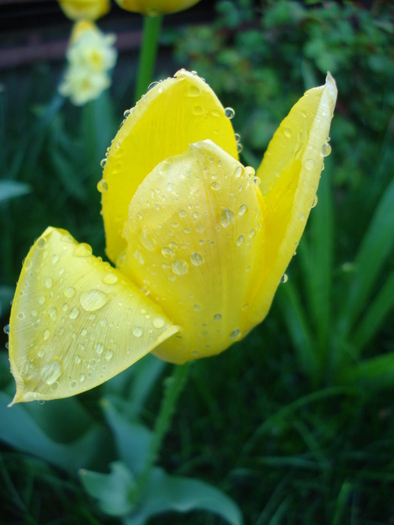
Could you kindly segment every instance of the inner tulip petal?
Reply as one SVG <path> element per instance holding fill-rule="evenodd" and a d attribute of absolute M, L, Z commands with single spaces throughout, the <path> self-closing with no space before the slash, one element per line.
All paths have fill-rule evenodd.
<path fill-rule="evenodd" d="M 262 257 L 265 248 L 263 240 L 264 228 L 261 206 L 252 168 L 246 168 L 209 140 L 191 145 L 182 155 L 171 157 L 156 167 L 145 179 L 131 201 L 125 232 L 127 251 L 120 260 L 120 268 L 142 287 L 149 296 L 161 306 L 171 320 L 183 328 L 169 344 L 161 344 L 154 353 L 167 361 L 182 363 L 190 359 L 217 354 L 245 335 L 251 327 L 247 320 L 250 294 L 256 278 L 256 262 Z"/>
<path fill-rule="evenodd" d="M 122 234 L 127 217 L 129 204 L 138 187 L 149 173 L 161 162 L 171 156 L 183 153 L 190 143 L 210 139 L 236 159 L 238 158 L 236 141 L 233 129 L 222 105 L 210 87 L 198 76 L 182 70 L 172 77 L 154 86 L 133 108 L 115 137 L 110 148 L 103 173 L 103 180 L 98 186 L 102 194 L 102 207 L 106 238 L 108 257 L 115 263 L 118 256 L 125 248 L 125 241 Z"/>
<path fill-rule="evenodd" d="M 74 395 L 99 385 L 124 370 L 179 330 L 166 317 L 159 306 L 155 304 L 117 270 L 93 256 L 89 245 L 77 243 L 68 232 L 49 227 L 33 246 L 25 260 L 17 287 L 10 320 L 9 349 L 11 368 L 18 388 L 13 402 L 53 399 Z"/>
<path fill-rule="evenodd" d="M 324 158 L 331 149 L 328 145 L 330 124 L 332 119 L 337 95 L 335 80 L 328 73 L 325 85 L 308 91 L 295 105 L 279 127 L 270 143 L 257 173 L 261 180 L 261 190 L 265 201 L 266 241 L 270 248 L 265 253 L 265 258 L 261 260 L 260 278 L 256 285 L 256 293 L 250 313 L 250 319 L 253 325 L 258 324 L 267 314 L 277 287 L 295 251 L 303 232 L 311 209 L 314 203 L 323 165 Z"/>

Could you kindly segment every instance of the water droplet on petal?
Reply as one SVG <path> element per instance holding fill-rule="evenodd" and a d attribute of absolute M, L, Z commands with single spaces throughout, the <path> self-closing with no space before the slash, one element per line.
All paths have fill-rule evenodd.
<path fill-rule="evenodd" d="M 79 378 L 80 382 L 84 382 L 86 378 L 84 374 L 81 374 Z"/>
<path fill-rule="evenodd" d="M 235 112 L 233 108 L 229 107 L 228 107 L 226 108 L 225 109 L 225 116 L 229 119 L 231 120 L 235 116 Z"/>
<path fill-rule="evenodd" d="M 165 322 L 163 318 L 161 317 L 155 317 L 152 323 L 154 327 L 158 329 L 162 328 L 165 324 Z"/>
<path fill-rule="evenodd" d="M 116 274 L 112 273 L 108 273 L 108 274 L 104 276 L 103 281 L 103 283 L 108 284 L 115 284 L 118 280 L 118 278 Z"/>
<path fill-rule="evenodd" d="M 226 208 L 222 208 L 222 211 L 220 215 L 220 221 L 221 225 L 225 228 L 231 225 L 234 221 L 234 213 L 230 210 Z"/>
<path fill-rule="evenodd" d="M 51 288 L 53 284 L 53 282 L 51 278 L 47 278 L 45 281 L 45 285 L 47 288 Z"/>
<path fill-rule="evenodd" d="M 223 316 L 219 313 L 218 313 L 214 315 L 213 318 L 214 321 L 220 321 L 222 317 Z"/>
<path fill-rule="evenodd" d="M 81 304 L 85 311 L 94 311 L 98 310 L 104 306 L 109 300 L 108 294 L 96 289 L 94 289 L 89 291 L 82 294 L 80 300 Z"/>
<path fill-rule="evenodd" d="M 175 253 L 171 248 L 165 247 L 161 250 L 162 255 L 167 258 L 171 258 L 175 256 Z"/>
<path fill-rule="evenodd" d="M 288 276 L 286 273 L 284 274 L 283 275 L 280 282 L 284 284 L 285 283 L 288 281 Z"/>
<path fill-rule="evenodd" d="M 246 213 L 247 209 L 248 209 L 246 205 L 241 205 L 239 208 L 238 213 L 241 217 L 242 216 Z"/>
<path fill-rule="evenodd" d="M 7 324 L 4 328 L 4 330 L 3 328 L 4 333 L 9 334 L 10 332 L 10 326 Z"/>
<path fill-rule="evenodd" d="M 105 158 L 100 161 L 100 165 L 103 169 L 104 168 L 107 162 L 107 158 Z"/>
<path fill-rule="evenodd" d="M 331 145 L 327 142 L 323 145 L 322 150 L 323 157 L 325 157 L 329 156 L 332 150 Z"/>
<path fill-rule="evenodd" d="M 241 334 L 241 331 L 239 329 L 235 329 L 231 332 L 230 337 L 230 339 L 234 339 L 238 338 Z"/>
<path fill-rule="evenodd" d="M 204 260 L 201 254 L 197 252 L 193 252 L 195 253 L 192 253 L 190 258 L 193 265 L 196 266 L 200 266 L 204 261 Z"/>
<path fill-rule="evenodd" d="M 65 290 L 64 295 L 69 298 L 73 297 L 75 294 L 75 289 L 72 287 L 70 287 Z"/>
<path fill-rule="evenodd" d="M 43 336 L 44 340 L 48 340 L 50 336 L 50 332 L 49 330 L 45 330 L 43 334 Z"/>
<path fill-rule="evenodd" d="M 110 350 L 108 350 L 106 351 L 104 356 L 107 361 L 111 360 L 111 359 L 113 356 L 113 352 Z"/>
<path fill-rule="evenodd" d="M 215 191 L 219 190 L 220 188 L 220 182 L 216 181 L 215 181 L 211 183 L 211 188 Z"/>
<path fill-rule="evenodd" d="M 318 197 L 319 196 L 315 195 L 312 205 L 312 209 L 313 208 L 317 205 L 318 201 Z"/>
<path fill-rule="evenodd" d="M 301 221 L 305 221 L 306 219 L 305 214 L 300 214 L 300 219 Z"/>
<path fill-rule="evenodd" d="M 180 260 L 176 260 L 172 263 L 171 267 L 174 274 L 179 275 L 183 275 L 187 273 L 188 271 L 188 264 L 184 261 Z"/>
<path fill-rule="evenodd" d="M 79 313 L 79 309 L 77 308 L 73 308 L 70 313 L 69 316 L 70 319 L 76 319 L 78 317 Z"/>
<path fill-rule="evenodd" d="M 99 356 L 100 355 L 103 353 L 104 349 L 104 347 L 102 343 L 97 343 L 96 348 L 96 352 Z"/>
<path fill-rule="evenodd" d="M 242 235 L 240 235 L 236 241 L 237 246 L 241 246 L 243 244 L 244 240 L 244 236 Z"/>
<path fill-rule="evenodd" d="M 56 382 L 59 378 L 61 374 L 62 368 L 60 362 L 57 360 L 55 360 L 51 363 L 46 365 L 41 369 L 41 373 L 40 374 L 42 379 L 46 384 L 51 385 Z"/>
<path fill-rule="evenodd" d="M 292 133 L 291 132 L 290 128 L 286 127 L 288 128 L 285 128 L 283 132 L 284 134 L 287 138 L 291 138 Z"/>
<path fill-rule="evenodd" d="M 143 334 L 143 329 L 140 327 L 135 327 L 133 330 L 133 335 L 138 338 Z"/>
<path fill-rule="evenodd" d="M 131 109 L 126 109 L 123 114 L 124 117 L 126 118 L 130 115 L 131 111 Z"/>
<path fill-rule="evenodd" d="M 305 163 L 305 165 L 306 169 L 310 171 L 311 170 L 314 168 L 315 164 L 314 160 L 312 159 L 308 159 Z"/>
<path fill-rule="evenodd" d="M 238 166 L 235 171 L 235 176 L 236 178 L 240 178 L 242 175 L 244 171 L 243 167 L 242 166 Z"/>
<path fill-rule="evenodd" d="M 98 183 L 97 186 L 97 190 L 101 193 L 106 193 L 108 190 L 108 185 L 105 179 L 101 179 Z"/>

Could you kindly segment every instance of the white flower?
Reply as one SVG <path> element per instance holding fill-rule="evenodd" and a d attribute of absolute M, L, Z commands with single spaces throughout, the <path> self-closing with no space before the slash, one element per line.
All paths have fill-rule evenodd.
<path fill-rule="evenodd" d="M 76 24 L 73 30 L 66 56 L 68 61 L 68 67 L 63 81 L 58 90 L 63 96 L 70 97 L 72 103 L 76 105 L 82 105 L 91 100 L 98 98 L 102 91 L 110 86 L 111 80 L 108 71 L 114 67 L 117 57 L 117 52 L 113 45 L 115 41 L 115 35 L 104 35 L 97 27 L 94 23 L 83 21 Z"/>

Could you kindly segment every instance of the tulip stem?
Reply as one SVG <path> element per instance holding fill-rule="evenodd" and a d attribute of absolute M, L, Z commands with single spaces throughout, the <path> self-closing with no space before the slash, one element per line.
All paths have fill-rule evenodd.
<path fill-rule="evenodd" d="M 172 375 L 164 380 L 164 392 L 159 413 L 156 419 L 153 438 L 150 449 L 150 453 L 145 466 L 138 480 L 138 492 L 141 494 L 148 479 L 152 467 L 156 463 L 161 446 L 165 436 L 169 429 L 172 417 L 176 407 L 176 403 L 186 383 L 190 368 L 190 362 L 180 366 L 176 364 Z"/>
<path fill-rule="evenodd" d="M 146 91 L 152 79 L 157 55 L 159 39 L 163 16 L 158 14 L 154 16 L 145 16 L 144 20 L 142 42 L 140 53 L 135 95 L 135 101 L 138 101 Z"/>

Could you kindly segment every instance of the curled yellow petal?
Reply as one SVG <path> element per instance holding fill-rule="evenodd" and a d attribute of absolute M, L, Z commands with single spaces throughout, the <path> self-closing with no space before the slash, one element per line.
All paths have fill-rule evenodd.
<path fill-rule="evenodd" d="M 264 224 L 261 203 L 252 168 L 245 168 L 231 156 L 209 140 L 191 145 L 183 154 L 169 158 L 155 168 L 141 184 L 131 202 L 125 232 L 128 245 L 126 254 L 121 261 L 120 269 L 127 274 L 147 292 L 175 324 L 181 325 L 182 330 L 168 343 L 161 344 L 154 353 L 165 360 L 178 363 L 219 353 L 244 336 L 251 327 L 248 321 L 250 294 L 253 289 L 259 260 L 264 252 Z"/>
<path fill-rule="evenodd" d="M 25 261 L 17 287 L 11 313 L 9 337 L 9 350 L 11 370 L 16 382 L 17 390 L 13 403 L 24 401 L 55 399 L 74 395 L 94 387 L 116 375 L 145 355 L 178 330 L 163 313 L 160 307 L 154 303 L 117 270 L 93 256 L 89 245 L 77 243 L 67 231 L 48 228 L 32 247 Z"/>
<path fill-rule="evenodd" d="M 66 16 L 72 20 L 96 20 L 109 12 L 110 8 L 110 0 L 59 0 L 60 6 Z"/>
<path fill-rule="evenodd" d="M 294 253 L 302 235 L 311 209 L 314 203 L 322 169 L 324 158 L 331 149 L 328 144 L 330 125 L 337 97 L 337 89 L 333 77 L 328 73 L 325 85 L 308 91 L 294 106 L 287 117 L 282 122 L 269 145 L 263 160 L 257 172 L 261 182 L 260 188 L 265 202 L 266 248 L 264 257 L 260 263 L 259 279 L 256 283 L 256 293 L 250 313 L 250 320 L 253 325 L 259 324 L 267 313 L 277 287 Z"/>
<path fill-rule="evenodd" d="M 187 9 L 201 1 L 199 0 L 116 0 L 119 6 L 124 9 L 133 12 L 137 12 L 144 15 L 155 15 L 160 13 L 165 14 L 177 12 Z"/>
<path fill-rule="evenodd" d="M 183 153 L 191 143 L 209 139 L 237 159 L 237 146 L 232 126 L 223 107 L 209 86 L 198 76 L 181 70 L 176 75 L 154 86 L 139 102 L 127 117 L 113 141 L 105 164 L 103 178 L 98 187 L 102 194 L 102 207 L 106 238 L 108 256 L 114 263 L 126 246 L 122 233 L 127 217 L 129 204 L 138 187 L 149 173 L 161 162 L 171 156 Z"/>

